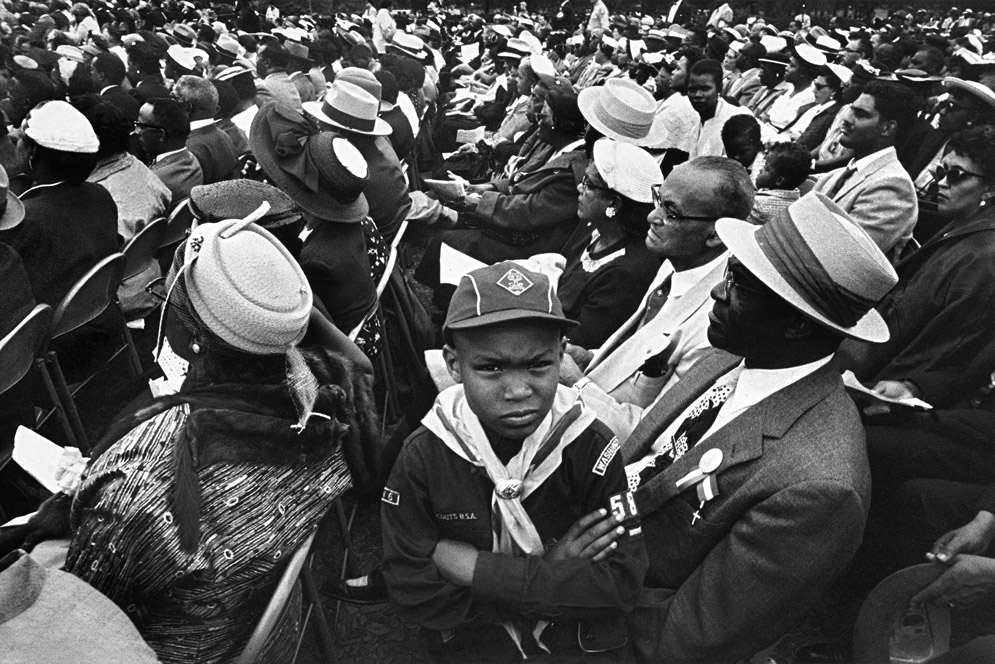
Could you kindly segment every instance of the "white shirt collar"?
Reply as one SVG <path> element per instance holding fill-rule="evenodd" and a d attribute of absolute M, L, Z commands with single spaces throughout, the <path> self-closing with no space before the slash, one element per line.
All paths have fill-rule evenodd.
<path fill-rule="evenodd" d="M 888 147 L 865 156 L 856 160 L 851 160 L 850 165 L 855 167 L 858 172 L 866 168 L 870 163 L 883 156 L 889 153 L 895 153 L 895 149 L 892 145 Z"/>
<path fill-rule="evenodd" d="M 214 123 L 216 120 L 209 118 L 207 119 L 198 120 L 194 121 L 190 121 L 190 129 L 191 131 L 208 126 Z"/>
<path fill-rule="evenodd" d="M 563 148 L 551 155 L 548 161 L 551 161 L 556 158 L 566 153 L 577 149 L 584 144 L 584 140 L 585 139 L 581 138 L 563 147 Z"/>
<path fill-rule="evenodd" d="M 165 158 L 172 155 L 186 150 L 186 148 L 184 147 L 179 149 L 165 152 L 158 154 L 155 158 L 154 163 L 158 163 Z"/>
<path fill-rule="evenodd" d="M 701 266 L 682 271 L 675 271 L 671 278 L 671 285 L 669 297 L 677 297 L 682 295 L 688 291 L 696 284 L 720 264 L 726 262 L 730 252 L 726 251 L 711 261 Z"/>
<path fill-rule="evenodd" d="M 829 363 L 833 357 L 833 353 L 823 358 L 803 365 L 777 369 L 750 369 L 745 366 L 745 361 L 734 390 L 720 412 L 720 418 L 724 415 L 733 416 L 758 403 L 778 391 L 796 382 Z"/>
<path fill-rule="evenodd" d="M 116 85 L 110 85 L 106 86 L 100 90 L 99 94 L 102 95 L 112 88 L 119 87 Z"/>

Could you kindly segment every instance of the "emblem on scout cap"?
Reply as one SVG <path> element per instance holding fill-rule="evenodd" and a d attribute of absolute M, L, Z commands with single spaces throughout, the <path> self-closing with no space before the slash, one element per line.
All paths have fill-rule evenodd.
<path fill-rule="evenodd" d="M 523 273 L 513 267 L 501 277 L 496 283 L 509 292 L 516 296 L 521 295 L 534 285 Z"/>

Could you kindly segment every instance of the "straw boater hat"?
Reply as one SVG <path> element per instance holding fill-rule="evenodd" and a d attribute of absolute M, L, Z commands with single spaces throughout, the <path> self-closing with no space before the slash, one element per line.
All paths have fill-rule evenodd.
<path fill-rule="evenodd" d="M 378 117 L 379 100 L 362 88 L 352 82 L 336 80 L 328 86 L 324 100 L 320 102 L 307 102 L 303 104 L 303 110 L 323 123 L 339 129 L 370 136 L 385 136 L 390 134 L 392 130 L 389 124 Z"/>
<path fill-rule="evenodd" d="M 667 131 L 660 116 L 656 112 L 656 103 L 650 93 L 630 79 L 610 79 L 602 86 L 589 87 L 579 93 L 578 104 L 585 119 L 596 129 L 607 137 L 623 142 L 650 146 L 658 144 L 665 139 Z"/>
<path fill-rule="evenodd" d="M 522 40 L 517 38 L 513 38 L 508 40 L 504 51 L 498 54 L 498 57 L 516 58 L 518 59 L 530 55 L 532 52 L 528 44 Z"/>
<path fill-rule="evenodd" d="M 253 119 L 249 137 L 251 150 L 266 174 L 304 210 L 320 219 L 342 223 L 358 223 L 367 217 L 369 209 L 363 190 L 368 180 L 368 167 L 361 154 L 345 139 L 332 132 L 319 132 L 316 124 L 288 105 L 272 101 L 260 109 Z"/>
<path fill-rule="evenodd" d="M 609 138 L 601 138 L 593 145 L 593 159 L 598 172 L 610 189 L 624 197 L 640 203 L 653 203 L 652 187 L 663 183 L 662 173 L 655 159 L 647 152 L 638 146 L 613 140 Z"/>
<path fill-rule="evenodd" d="M 874 307 L 897 283 L 898 277 L 888 260 L 867 233 L 849 218 L 832 200 L 820 193 L 810 193 L 791 205 L 773 220 L 760 227 L 737 219 L 723 218 L 716 221 L 716 231 L 727 248 L 754 275 L 796 309 L 823 326 L 852 338 L 873 342 L 883 342 L 889 339 L 889 327 Z"/>
<path fill-rule="evenodd" d="M 423 40 L 416 36 L 403 32 L 396 32 L 389 46 L 399 52 L 403 55 L 420 60 L 426 57 L 427 51 Z"/>

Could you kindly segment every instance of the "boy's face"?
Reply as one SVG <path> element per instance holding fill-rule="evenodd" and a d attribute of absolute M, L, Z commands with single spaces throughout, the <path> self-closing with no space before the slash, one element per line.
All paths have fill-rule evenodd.
<path fill-rule="evenodd" d="M 468 404 L 488 433 L 512 440 L 523 440 L 535 431 L 552 406 L 560 376 L 560 365 L 565 345 L 559 325 L 539 320 L 517 320 L 504 323 L 453 332 L 453 345 L 444 346 L 444 356 L 452 378 L 463 385 Z"/>

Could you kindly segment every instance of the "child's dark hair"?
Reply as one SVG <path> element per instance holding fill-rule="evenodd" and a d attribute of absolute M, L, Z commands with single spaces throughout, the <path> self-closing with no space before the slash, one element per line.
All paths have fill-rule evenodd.
<path fill-rule="evenodd" d="M 811 168 L 811 155 L 800 143 L 790 142 L 776 144 L 770 148 L 765 161 L 775 173 L 783 179 L 783 189 L 788 190 L 797 188 L 808 178 Z"/>

